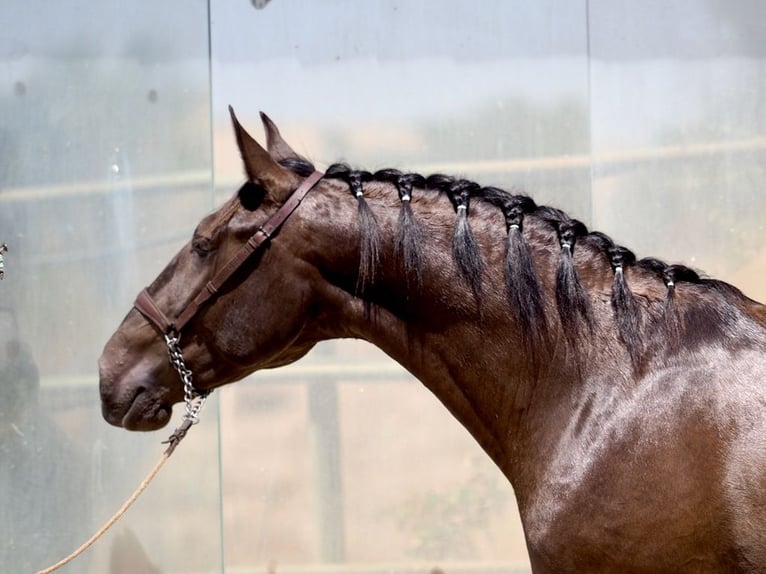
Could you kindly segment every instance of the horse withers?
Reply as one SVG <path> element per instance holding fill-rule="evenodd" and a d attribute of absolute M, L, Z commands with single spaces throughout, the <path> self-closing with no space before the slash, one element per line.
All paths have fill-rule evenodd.
<path fill-rule="evenodd" d="M 142 295 L 107 344 L 99 361 L 103 415 L 109 423 L 133 430 L 156 430 L 169 422 L 173 404 L 184 399 L 184 387 L 168 360 L 163 335 L 181 336 L 183 357 L 193 374 L 194 392 L 202 394 L 261 369 L 279 367 L 300 359 L 320 340 L 359 337 L 379 347 L 426 385 L 468 430 L 514 485 L 533 572 L 766 572 L 766 308 L 724 282 L 703 278 L 687 267 L 641 258 L 559 210 L 537 205 L 532 199 L 443 174 L 425 176 L 388 169 L 372 173 L 335 163 L 322 175 L 284 141 L 275 125 L 263 115 L 268 149 L 263 149 L 231 114 L 247 180 L 229 200 L 199 223 L 192 237 Z"/>

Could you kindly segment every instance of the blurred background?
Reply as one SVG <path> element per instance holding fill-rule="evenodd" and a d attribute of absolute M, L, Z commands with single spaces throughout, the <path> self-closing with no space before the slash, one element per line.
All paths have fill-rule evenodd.
<path fill-rule="evenodd" d="M 100 416 L 95 359 L 138 293 L 190 236 L 198 220 L 235 191 L 243 177 L 226 110 L 231 103 L 250 132 L 263 141 L 258 110 L 269 113 L 293 147 L 322 167 L 340 159 L 371 170 L 386 167 L 457 174 L 531 195 L 539 203 L 557 206 L 642 255 L 683 263 L 737 285 L 753 298 L 766 300 L 766 193 L 766 4 L 758 0 L 652 0 L 422 1 L 181 0 L 117 2 L 4 0 L 0 13 L 0 242 L 8 243 L 0 306 L 0 572 L 34 572 L 73 550 L 123 502 L 157 459 L 169 430 L 138 435 L 108 426 Z M 361 342 L 327 342 L 292 367 L 258 374 L 216 393 L 191 436 L 128 515 L 94 548 L 62 572 L 81 573 L 461 573 L 528 572 L 525 545 L 511 487 L 469 436 L 428 391 L 375 349 Z"/>

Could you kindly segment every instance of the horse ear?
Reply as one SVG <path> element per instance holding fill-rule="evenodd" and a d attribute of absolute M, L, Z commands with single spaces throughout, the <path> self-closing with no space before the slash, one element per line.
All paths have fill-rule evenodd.
<path fill-rule="evenodd" d="M 278 200 L 283 199 L 297 184 L 297 176 L 287 169 L 279 165 L 276 160 L 251 137 L 238 121 L 232 107 L 228 106 L 237 142 L 247 176 L 250 181 L 260 184 L 272 196 Z"/>
<path fill-rule="evenodd" d="M 264 112 L 259 112 L 267 135 L 267 148 L 270 155 L 277 161 L 299 157 L 297 153 L 292 149 L 282 137 L 277 127 L 274 123 Z"/>

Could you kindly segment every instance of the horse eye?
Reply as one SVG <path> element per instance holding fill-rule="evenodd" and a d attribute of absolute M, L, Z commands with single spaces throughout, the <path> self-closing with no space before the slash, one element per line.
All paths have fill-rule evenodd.
<path fill-rule="evenodd" d="M 192 248 L 195 253 L 201 257 L 205 257 L 215 250 L 210 239 L 203 237 L 195 237 L 192 241 Z"/>

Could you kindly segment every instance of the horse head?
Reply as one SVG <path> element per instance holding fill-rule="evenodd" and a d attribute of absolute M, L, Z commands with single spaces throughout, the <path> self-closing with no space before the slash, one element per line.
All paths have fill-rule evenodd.
<path fill-rule="evenodd" d="M 307 263 L 312 244 L 305 239 L 311 228 L 296 217 L 285 223 L 278 242 L 270 242 L 270 233 L 264 231 L 264 224 L 283 205 L 303 180 L 300 167 L 283 167 L 300 160 L 267 116 L 261 115 L 267 135 L 267 149 L 262 148 L 242 127 L 231 109 L 230 112 L 247 179 L 236 195 L 200 222 L 193 235 L 141 296 L 106 345 L 99 364 L 103 416 L 112 424 L 135 430 L 150 430 L 164 426 L 169 420 L 173 403 L 184 400 L 183 387 L 169 360 L 163 339 L 166 330 L 180 337 L 184 358 L 193 370 L 195 388 L 202 393 L 241 378 L 258 369 L 282 366 L 303 357 L 319 339 L 315 297 L 322 292 L 317 286 L 317 268 Z M 242 258 L 220 284 L 211 285 L 233 258 Z M 245 246 L 258 233 L 265 244 L 251 254 Z M 215 297 L 205 305 L 196 305 L 200 294 L 211 296 L 215 290 Z M 148 312 L 138 303 L 147 300 Z M 152 314 L 163 319 L 151 321 Z"/>

